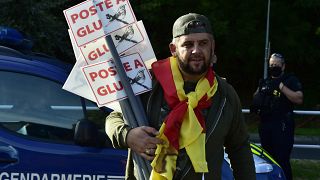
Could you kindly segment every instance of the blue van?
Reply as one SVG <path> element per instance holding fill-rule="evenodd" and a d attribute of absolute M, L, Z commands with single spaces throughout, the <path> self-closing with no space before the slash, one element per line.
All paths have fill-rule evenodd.
<path fill-rule="evenodd" d="M 104 118 L 111 110 L 97 107 L 95 103 L 61 89 L 73 66 L 46 55 L 31 52 L 32 42 L 17 30 L 5 27 L 0 27 L 0 115 L 0 180 L 111 180 L 124 179 L 127 151 L 112 148 L 111 142 L 104 132 Z M 273 161 L 268 156 L 259 146 L 251 145 L 256 167 L 257 179 L 284 179 L 283 173 L 280 167 Z M 222 171 L 223 180 L 233 179 L 232 172 L 226 153 Z"/>
<path fill-rule="evenodd" d="M 109 111 L 100 109 L 93 103 L 62 89 L 63 84 L 68 76 L 72 66 L 56 59 L 45 55 L 30 52 L 24 53 L 13 48 L 18 44 L 20 49 L 22 43 L 30 41 L 17 37 L 20 33 L 11 28 L 0 28 L 0 41 L 7 46 L 0 46 L 0 128 L 0 180 L 45 180 L 79 180 L 90 180 L 123 179 L 124 175 L 127 155 L 127 151 L 113 149 L 104 132 L 104 118 Z M 87 137 L 87 133 L 94 133 L 95 141 Z"/>

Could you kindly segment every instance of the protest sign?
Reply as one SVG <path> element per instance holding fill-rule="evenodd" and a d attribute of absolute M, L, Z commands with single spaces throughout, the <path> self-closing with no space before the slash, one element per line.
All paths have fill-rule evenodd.
<path fill-rule="evenodd" d="M 116 102 L 123 99 L 128 95 L 128 99 L 120 102 L 121 106 L 126 110 L 125 116 L 131 117 L 128 123 L 135 126 L 149 125 L 141 103 L 135 95 L 151 90 L 151 77 L 147 68 L 143 62 L 155 61 L 155 57 L 150 43 L 147 37 L 145 30 L 143 32 L 146 36 L 137 36 L 139 29 L 134 25 L 130 24 L 137 23 L 128 0 L 89 0 L 64 11 L 64 13 L 71 31 L 70 36 L 77 60 L 76 64 L 69 76 L 63 88 L 81 94 L 81 96 L 87 96 L 92 100 L 92 94 L 98 106 L 104 106 L 112 102 Z M 139 177 L 147 180 L 150 175 L 151 167 L 147 161 L 138 156 L 134 153 L 134 161 L 139 164 L 142 168 L 138 170 Z M 88 95 L 78 91 L 84 88 L 86 91 L 90 88 L 92 93 Z M 105 39 L 101 37 L 105 37 L 106 43 L 102 42 L 97 43 L 99 38 Z M 80 66 L 85 76 L 80 76 L 79 69 Z M 114 31 L 122 29 L 121 35 Z M 107 60 L 110 53 L 113 60 Z M 130 53 L 135 51 L 136 54 L 128 55 Z M 88 84 L 83 83 L 84 77 Z M 79 54 L 79 49 L 76 47 L 80 47 L 81 54 Z M 132 51 L 134 45 L 137 49 Z M 137 52 L 142 52 L 141 57 Z M 94 64 L 93 63 L 97 61 L 103 61 Z M 112 36 L 113 32 L 118 34 Z M 94 41 L 94 44 L 87 44 Z M 118 55 L 121 53 L 122 58 Z M 88 64 L 84 66 L 83 63 Z"/>
<path fill-rule="evenodd" d="M 83 67 L 82 70 L 91 89 L 97 102 L 98 106 L 102 106 L 112 102 L 121 100 L 127 97 L 123 85 L 118 76 L 118 72 L 112 59 L 108 61 L 106 61 L 89 65 Z M 121 61 L 128 77 L 134 93 L 139 94 L 151 90 L 151 77 L 141 58 L 138 53 L 122 57 Z"/>
<path fill-rule="evenodd" d="M 75 52 L 75 54 L 79 54 L 80 55 L 76 56 L 77 60 L 63 87 L 63 89 L 73 93 L 90 100 L 95 102 L 96 100 L 91 90 L 89 85 L 88 85 L 84 76 L 81 69 L 84 66 L 88 65 L 80 51 Z M 137 53 L 140 55 L 146 66 L 149 70 L 151 68 L 151 64 L 156 61 L 156 58 L 154 52 L 142 21 L 138 21 L 137 24 L 138 28 L 140 29 L 142 34 L 144 38 L 143 41 L 122 53 L 123 55 L 127 55 Z M 120 111 L 121 109 L 119 108 L 117 103 L 109 103 L 111 104 L 106 104 L 105 106 L 112 109 L 116 109 Z M 75 39 L 73 37 L 71 32 L 70 35 L 70 39 L 72 43 L 74 48 L 79 49 L 76 45 Z"/>
<path fill-rule="evenodd" d="M 136 23 L 133 23 L 133 24 L 126 27 L 118 30 L 110 34 L 112 37 L 118 53 L 120 54 L 127 50 L 143 41 L 143 36 L 141 32 Z M 93 64 L 99 62 L 105 61 L 111 58 L 112 58 L 108 47 L 105 40 L 105 36 L 92 42 L 80 47 L 81 52 L 85 59 L 88 65 L 89 64 Z"/>
<path fill-rule="evenodd" d="M 120 29 L 133 23 L 137 22 L 130 4 L 128 0 L 88 0 L 68 9 L 64 10 L 64 14 L 67 21 L 68 25 L 71 30 L 76 41 L 77 46 L 81 46 L 106 35 L 118 29 Z"/>

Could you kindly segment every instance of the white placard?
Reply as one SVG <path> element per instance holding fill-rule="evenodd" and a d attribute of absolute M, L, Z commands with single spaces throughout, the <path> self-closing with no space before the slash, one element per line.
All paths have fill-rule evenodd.
<path fill-rule="evenodd" d="M 86 81 L 81 69 L 83 66 L 88 65 L 85 60 L 81 53 L 80 52 L 80 56 L 77 57 L 77 60 L 63 87 L 63 89 L 80 96 L 90 100 L 94 102 L 96 102 L 95 98 L 89 86 Z M 149 70 L 151 68 L 151 64 L 156 61 L 156 58 L 152 47 L 150 41 L 148 37 L 142 21 L 138 21 L 138 23 L 137 24 L 144 38 L 144 40 L 140 43 L 135 46 L 134 46 L 123 53 L 122 54 L 128 55 L 130 54 L 139 53 L 139 54 L 147 67 Z M 105 106 L 109 108 L 121 111 L 121 109 L 118 104 L 118 102 L 107 104 Z M 72 41 L 74 37 L 70 37 L 72 43 L 75 43 L 75 41 Z"/>
<path fill-rule="evenodd" d="M 120 54 L 129 49 L 137 45 L 144 40 L 143 36 L 141 32 L 136 23 L 133 23 L 133 24 L 118 30 L 110 34 L 112 38 L 118 53 L 119 54 Z M 88 65 L 89 64 L 93 64 L 99 62 L 105 61 L 111 58 L 112 58 L 111 53 L 105 39 L 105 37 L 102 37 L 92 42 L 80 47 L 81 52 L 85 59 Z"/>
<path fill-rule="evenodd" d="M 113 60 L 102 62 L 89 65 L 83 67 L 82 70 L 91 89 L 95 97 L 98 106 L 103 106 L 109 103 L 127 98 L 125 91 L 125 87 L 123 86 L 123 82 L 121 82 Z M 142 60 L 140 55 L 136 53 L 128 56 L 121 57 L 121 61 L 128 78 L 133 91 L 135 95 L 137 95 L 151 90 L 152 85 L 151 80 L 151 76 L 148 70 Z"/>
<path fill-rule="evenodd" d="M 110 33 L 117 30 L 136 22 L 136 19 L 130 4 L 128 0 L 88 0 L 68 9 L 64 10 L 64 14 L 70 28 L 76 41 L 78 47 L 93 41 Z"/>

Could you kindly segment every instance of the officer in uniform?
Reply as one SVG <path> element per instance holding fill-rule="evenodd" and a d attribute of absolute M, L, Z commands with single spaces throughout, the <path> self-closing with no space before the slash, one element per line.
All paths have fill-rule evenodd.
<path fill-rule="evenodd" d="M 261 122 L 259 126 L 259 134 L 262 146 L 280 165 L 284 171 L 287 180 L 292 180 L 292 173 L 290 163 L 290 155 L 293 147 L 294 139 L 294 127 L 293 114 L 294 104 L 303 104 L 303 97 L 302 86 L 298 79 L 292 74 L 288 74 L 284 73 L 285 67 L 285 59 L 281 54 L 275 53 L 271 55 L 269 62 L 269 77 L 259 81 L 259 86 L 257 90 L 254 94 L 252 105 L 250 109 L 252 113 L 257 113 L 260 117 Z"/>

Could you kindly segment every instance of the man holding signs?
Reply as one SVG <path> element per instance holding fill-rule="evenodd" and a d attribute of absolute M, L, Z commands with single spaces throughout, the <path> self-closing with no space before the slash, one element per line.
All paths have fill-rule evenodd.
<path fill-rule="evenodd" d="M 88 0 L 79 4 L 64 11 L 64 13 L 70 28 L 69 33 L 77 59 L 76 63 L 63 87 L 66 90 L 96 102 L 100 106 L 105 106 L 124 111 L 132 119 L 128 123 L 136 127 L 148 124 L 142 109 L 135 95 L 151 90 L 151 77 L 147 68 L 155 60 L 155 56 L 141 21 L 137 22 L 128 0 Z M 134 158 L 136 163 L 144 167 L 137 172 L 141 178 L 148 179 L 151 166 L 139 156 L 134 153 Z M 144 120 L 135 121 L 134 117 L 141 119 L 142 115 Z M 120 99 L 122 102 L 117 103 Z"/>
<path fill-rule="evenodd" d="M 150 126 L 144 126 L 133 128 L 125 124 L 121 112 L 112 112 L 106 119 L 106 131 L 116 148 L 129 148 L 144 158 L 150 161 L 152 166 L 151 179 L 221 179 L 221 169 L 224 156 L 224 147 L 229 156 L 235 179 L 243 179 L 248 180 L 255 179 L 255 172 L 253 160 L 248 140 L 248 135 L 242 115 L 240 101 L 234 89 L 224 80 L 214 73 L 211 67 L 215 56 L 214 51 L 214 41 L 210 23 L 206 16 L 190 13 L 177 19 L 173 26 L 173 39 L 169 46 L 172 57 L 153 63 L 152 68 L 155 78 L 152 92 L 141 95 Z M 126 179 L 137 179 L 135 172 L 142 167 L 136 166 L 128 166 Z M 128 159 L 131 165 L 132 159 Z"/>

